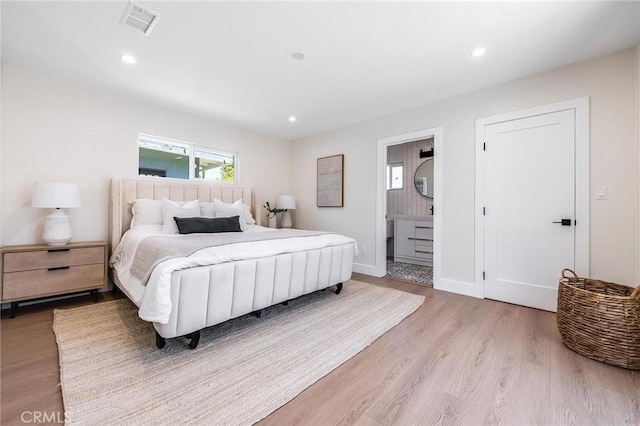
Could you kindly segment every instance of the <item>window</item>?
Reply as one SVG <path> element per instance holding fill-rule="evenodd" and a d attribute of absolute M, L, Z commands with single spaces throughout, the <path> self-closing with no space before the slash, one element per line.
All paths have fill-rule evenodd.
<path fill-rule="evenodd" d="M 185 179 L 189 179 L 189 167 L 191 152 L 191 146 L 167 140 L 153 139 L 141 135 L 139 138 L 139 175 L 146 175 Z"/>
<path fill-rule="evenodd" d="M 403 163 L 391 163 L 387 165 L 387 175 L 386 182 L 387 180 L 386 188 L 387 190 L 398 189 L 403 189 Z"/>
<path fill-rule="evenodd" d="M 195 155 L 194 153 L 195 163 L 194 174 L 196 178 L 202 179 L 213 180 L 228 182 L 235 182 L 234 154 L 228 154 L 216 153 L 199 149 L 195 149 Z"/>
<path fill-rule="evenodd" d="M 183 179 L 200 179 L 232 183 L 237 183 L 237 154 L 194 145 L 177 141 L 144 135 L 139 135 L 139 176 L 156 176 Z"/>

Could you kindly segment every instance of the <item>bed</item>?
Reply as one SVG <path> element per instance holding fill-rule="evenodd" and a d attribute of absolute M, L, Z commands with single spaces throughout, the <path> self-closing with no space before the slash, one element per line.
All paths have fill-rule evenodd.
<path fill-rule="evenodd" d="M 336 286 L 336 294 L 340 293 L 343 283 L 352 277 L 353 256 L 358 253 L 354 239 L 336 234 L 293 230 L 278 231 L 262 227 L 260 211 L 261 200 L 248 188 L 154 179 L 112 179 L 111 190 L 110 270 L 115 291 L 121 291 L 138 306 L 140 318 L 153 323 L 156 333 L 156 346 L 160 349 L 165 346 L 167 338 L 187 337 L 190 350 L 197 348 L 201 330 L 240 316 L 252 313 L 259 317 L 262 309 L 313 292 Z M 138 250 L 154 241 L 159 246 L 174 247 L 186 240 L 184 235 L 162 235 L 162 226 L 155 223 L 131 228 L 133 218 L 132 203 L 136 200 L 156 203 L 163 199 L 181 203 L 197 200 L 201 207 L 218 199 L 225 203 L 243 202 L 253 215 L 256 223 L 247 225 L 246 232 L 217 234 L 191 234 L 192 239 L 218 238 L 216 245 L 196 251 L 189 255 L 161 259 L 158 263 L 153 264 L 146 276 L 135 275 L 136 265 L 140 265 Z M 227 241 L 225 236 L 236 238 Z"/>

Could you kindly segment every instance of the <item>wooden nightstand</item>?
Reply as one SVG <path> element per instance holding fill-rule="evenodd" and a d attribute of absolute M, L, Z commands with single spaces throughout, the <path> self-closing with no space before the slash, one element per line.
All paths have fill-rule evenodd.
<path fill-rule="evenodd" d="M 85 243 L 72 243 L 61 246 L 35 245 L 5 246 L 0 251 L 2 258 L 2 302 L 11 302 L 11 317 L 14 317 L 20 301 L 70 293 L 90 290 L 97 302 L 98 289 L 106 285 L 107 281 L 107 242 L 87 242 Z"/>

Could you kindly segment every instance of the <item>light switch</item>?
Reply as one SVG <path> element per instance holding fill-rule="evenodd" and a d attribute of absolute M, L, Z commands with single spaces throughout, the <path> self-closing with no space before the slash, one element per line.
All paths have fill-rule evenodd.
<path fill-rule="evenodd" d="M 597 187 L 596 188 L 596 195 L 595 199 L 598 200 L 606 200 L 607 198 L 607 187 L 605 186 L 599 186 Z"/>

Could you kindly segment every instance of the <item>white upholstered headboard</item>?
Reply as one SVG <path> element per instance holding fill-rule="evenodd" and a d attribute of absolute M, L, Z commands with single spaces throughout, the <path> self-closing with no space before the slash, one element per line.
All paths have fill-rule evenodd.
<path fill-rule="evenodd" d="M 111 179 L 111 223 L 110 236 L 111 252 L 115 249 L 124 233 L 129 229 L 133 216 L 129 201 L 141 198 L 160 200 L 164 197 L 174 201 L 188 201 L 197 199 L 203 202 L 211 202 L 216 198 L 226 202 L 233 202 L 240 199 L 249 205 L 258 225 L 262 224 L 258 208 L 260 204 L 252 195 L 252 189 L 225 185 L 224 186 L 207 183 L 199 183 L 162 178 L 140 178 L 136 179 Z"/>

